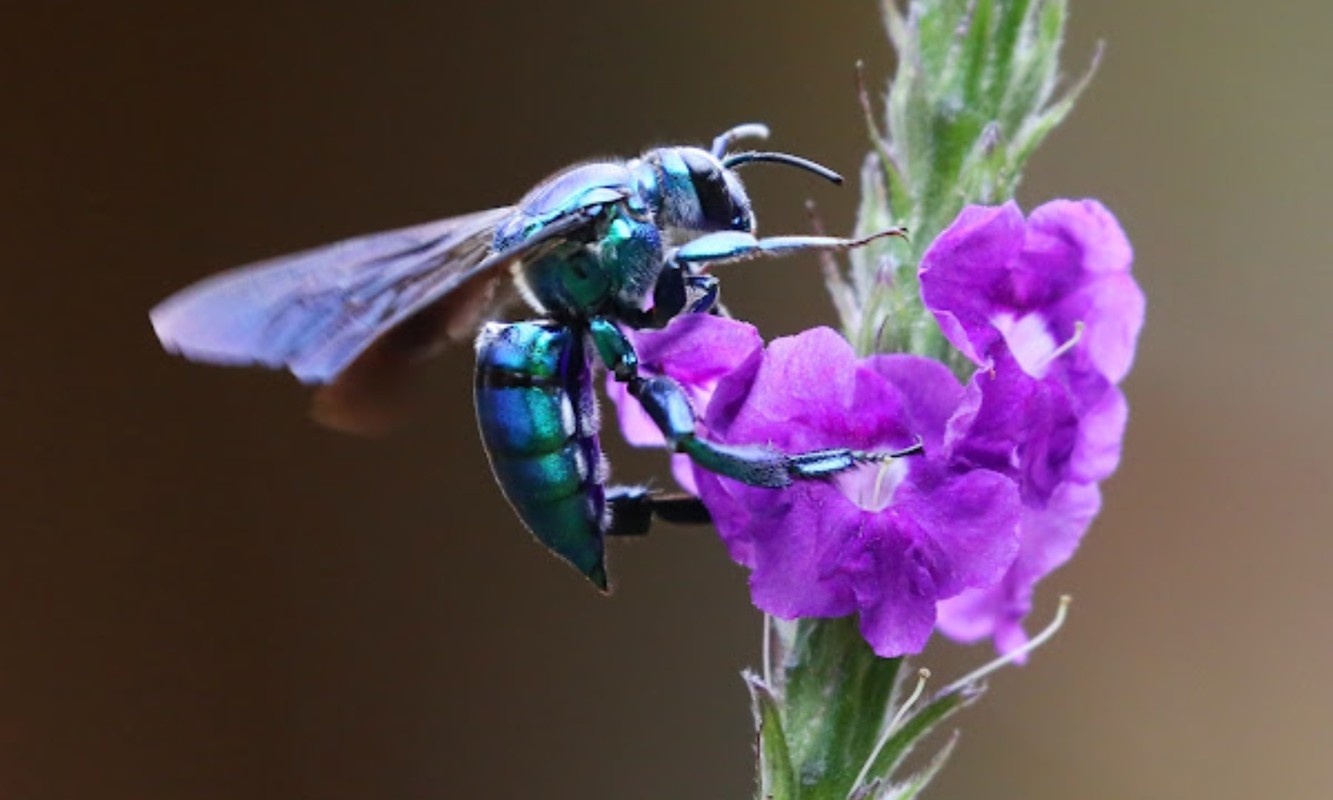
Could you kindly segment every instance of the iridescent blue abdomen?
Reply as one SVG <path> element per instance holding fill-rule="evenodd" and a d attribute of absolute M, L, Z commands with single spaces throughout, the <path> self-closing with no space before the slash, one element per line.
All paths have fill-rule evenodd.
<path fill-rule="evenodd" d="M 478 339 L 475 402 L 479 426 L 497 482 L 520 518 L 538 539 L 605 590 L 607 583 L 604 561 L 605 495 L 601 479 L 601 453 L 597 437 L 598 421 L 583 333 L 548 321 L 486 325 Z"/>

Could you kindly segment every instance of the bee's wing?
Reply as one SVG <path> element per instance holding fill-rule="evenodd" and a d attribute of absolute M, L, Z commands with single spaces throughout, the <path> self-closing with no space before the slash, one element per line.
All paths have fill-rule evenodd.
<path fill-rule="evenodd" d="M 208 278 L 166 299 L 149 313 L 162 346 L 189 359 L 219 364 L 285 367 L 305 383 L 329 383 L 384 334 L 418 316 L 428 318 L 433 334 L 472 327 L 483 313 L 502 268 L 548 244 L 553 236 L 540 236 L 506 252 L 489 253 L 494 230 L 511 212 L 510 208 L 501 208 L 365 236 L 239 268 Z"/>

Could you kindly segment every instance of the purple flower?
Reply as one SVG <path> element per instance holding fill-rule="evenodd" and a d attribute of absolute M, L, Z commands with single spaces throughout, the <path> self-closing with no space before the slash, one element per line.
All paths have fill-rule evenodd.
<path fill-rule="evenodd" d="M 995 583 L 1009 567 L 1017 550 L 1018 493 L 1015 481 L 997 472 L 954 462 L 948 442 L 951 417 L 967 407 L 968 393 L 942 364 L 905 354 L 857 360 L 845 339 L 822 327 L 752 350 L 739 366 L 719 379 L 707 404 L 702 427 L 715 439 L 732 444 L 766 444 L 792 453 L 840 446 L 881 452 L 908 446 L 920 435 L 927 455 L 864 466 L 827 480 L 802 480 L 783 490 L 756 488 L 695 468 L 694 479 L 733 558 L 751 569 L 752 596 L 757 607 L 784 618 L 859 615 L 863 634 L 878 654 L 890 657 L 921 650 L 935 626 L 937 601 Z M 749 326 L 702 316 L 672 333 L 675 357 L 659 365 L 679 381 L 710 343 L 730 341 Z"/>
<path fill-rule="evenodd" d="M 940 628 L 949 635 L 969 641 L 991 635 L 1001 651 L 1009 651 L 1027 640 L 1020 623 L 1029 611 L 1035 582 L 1068 560 L 1101 504 L 1097 482 L 1112 474 L 1118 463 L 1127 413 L 1125 400 L 1116 385 L 1129 371 L 1144 314 L 1145 298 L 1130 273 L 1133 252 L 1115 218 L 1096 201 L 1060 201 L 1038 207 L 1026 221 L 1014 202 L 997 207 L 968 207 L 932 245 L 921 262 L 922 297 L 951 343 L 981 368 L 970 386 L 972 411 L 955 420 L 971 434 L 959 448 L 959 458 L 1005 472 L 1020 482 L 1023 504 L 1019 554 L 1002 581 L 987 589 L 973 589 L 941 605 Z"/>
<path fill-rule="evenodd" d="M 758 607 L 783 618 L 858 615 L 863 635 L 880 656 L 918 652 L 936 627 L 958 639 L 991 638 L 1006 653 L 1025 643 L 1023 624 L 1036 582 L 1069 559 L 1100 506 L 1099 482 L 1115 471 L 1128 410 L 1117 385 L 1131 365 L 1144 310 L 1144 298 L 1130 275 L 1131 248 L 1113 217 L 1096 202 L 1057 201 L 1037 209 L 1026 221 L 1014 203 L 995 208 L 970 207 L 936 240 L 922 261 L 922 298 L 950 342 L 979 367 L 965 386 L 941 363 L 914 355 L 880 355 L 858 360 L 845 340 L 823 328 L 763 345 L 752 326 L 698 314 L 680 318 L 663 331 L 632 334 L 645 371 L 671 375 L 684 385 L 700 418 L 699 433 L 728 444 L 768 445 L 792 453 L 831 448 L 889 452 L 922 438 L 926 455 L 859 467 L 826 480 L 798 481 L 782 491 L 748 486 L 675 459 L 676 478 L 707 504 L 733 559 L 751 569 L 752 598 Z M 627 438 L 635 444 L 662 445 L 661 435 L 621 386 L 610 385 Z"/>

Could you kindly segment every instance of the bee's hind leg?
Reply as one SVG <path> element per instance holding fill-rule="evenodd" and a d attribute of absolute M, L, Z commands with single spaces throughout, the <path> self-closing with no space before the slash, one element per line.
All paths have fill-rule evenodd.
<path fill-rule="evenodd" d="M 642 487 L 630 486 L 607 487 L 606 494 L 607 505 L 611 514 L 609 526 L 605 532 L 605 536 L 640 536 L 648 533 L 652 520 L 656 519 L 679 524 L 708 524 L 712 521 L 709 512 L 698 498 L 685 494 L 666 494 L 654 492 Z"/>

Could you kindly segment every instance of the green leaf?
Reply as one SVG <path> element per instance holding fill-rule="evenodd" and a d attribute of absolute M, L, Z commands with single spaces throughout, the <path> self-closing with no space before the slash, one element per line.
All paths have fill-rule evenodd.
<path fill-rule="evenodd" d="M 939 724 L 958 711 L 976 701 L 984 691 L 979 685 L 969 685 L 961 688 L 943 691 L 909 715 L 889 737 L 882 749 L 876 755 L 866 775 L 887 780 L 901 765 L 917 744 L 935 729 Z"/>
<path fill-rule="evenodd" d="M 875 796 L 876 800 L 912 800 L 923 790 L 942 768 L 954 750 L 958 739 L 958 733 L 954 732 L 946 743 L 931 759 L 925 767 L 903 783 L 895 784 Z"/>
<path fill-rule="evenodd" d="M 993 95 L 1003 97 L 1006 79 L 1011 73 L 1011 68 L 1026 21 L 1032 0 L 1012 0 L 1002 4 L 999 17 L 993 37 L 991 79 L 992 83 L 989 89 Z M 1000 114 L 998 106 L 995 113 Z M 1007 121 L 1001 116 L 1002 121 Z"/>
<path fill-rule="evenodd" d="M 1031 118 L 1018 130 L 1011 148 L 1010 163 L 1012 171 L 1017 174 L 1035 149 L 1050 131 L 1063 121 L 1087 86 L 1098 69 L 1104 48 L 1099 42 L 1089 67 L 1082 77 L 1065 94 L 1060 100 L 1049 106 L 1039 115 Z"/>
<path fill-rule="evenodd" d="M 960 193 L 978 202 L 994 204 L 1002 201 L 1011 195 L 1012 188 L 1007 181 L 1007 166 L 1009 162 L 1009 151 L 998 123 L 992 123 L 984 128 L 977 138 L 963 163 L 959 178 Z"/>
<path fill-rule="evenodd" d="M 778 703 L 768 686 L 756 675 L 747 672 L 742 675 L 750 691 L 757 733 L 758 780 L 756 800 L 796 800 L 800 795 L 789 753 Z"/>
<path fill-rule="evenodd" d="M 962 99 L 970 113 L 987 116 L 991 113 L 990 98 L 986 92 L 993 50 L 992 18 L 993 0 L 978 0 L 965 18 L 966 34 L 962 49 Z"/>

